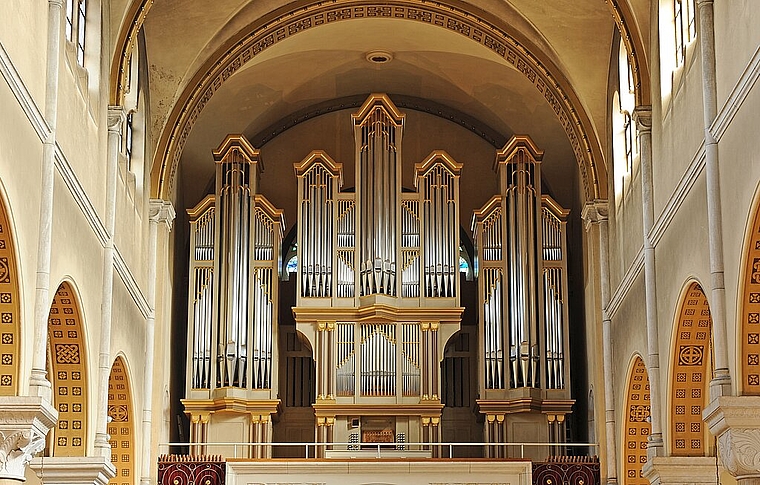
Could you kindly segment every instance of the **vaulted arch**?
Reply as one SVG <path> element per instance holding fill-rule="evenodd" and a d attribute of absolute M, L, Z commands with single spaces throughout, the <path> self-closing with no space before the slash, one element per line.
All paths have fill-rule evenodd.
<path fill-rule="evenodd" d="M 20 303 L 19 280 L 14 240 L 12 229 L 6 209 L 2 199 L 0 199 L 0 396 L 14 395 L 18 394 L 20 344 L 19 339 Z"/>
<path fill-rule="evenodd" d="M 110 436 L 111 454 L 111 461 L 116 468 L 116 476 L 109 481 L 110 485 L 133 485 L 135 468 L 135 436 L 134 429 L 135 425 L 132 394 L 126 366 L 123 358 L 119 355 L 113 364 L 109 378 L 108 391 L 108 415 L 111 419 L 107 429 Z"/>
<path fill-rule="evenodd" d="M 87 418 L 87 394 L 88 384 L 86 362 L 85 342 L 82 318 L 79 304 L 75 291 L 70 283 L 64 281 L 57 289 L 50 309 L 48 321 L 48 340 L 49 350 L 48 365 L 53 391 L 53 402 L 59 414 L 57 427 L 48 435 L 52 442 L 52 456 L 86 456 Z"/>
<path fill-rule="evenodd" d="M 704 456 L 706 451 L 705 435 L 707 431 L 702 419 L 702 412 L 707 401 L 708 384 L 712 367 L 711 358 L 711 318 L 708 300 L 701 286 L 695 282 L 689 285 L 682 299 L 679 310 L 672 355 L 670 420 L 671 452 L 672 456 Z"/>
<path fill-rule="evenodd" d="M 235 73 L 242 70 L 257 56 L 272 46 L 301 33 L 327 25 L 367 18 L 386 18 L 402 22 L 414 22 L 448 30 L 476 42 L 495 53 L 524 77 L 553 111 L 566 135 L 576 159 L 587 200 L 607 198 L 607 175 L 600 144 L 588 113 L 564 73 L 548 55 L 515 32 L 509 31 L 484 18 L 483 12 L 474 8 L 466 9 L 464 4 L 455 6 L 439 2 L 434 3 L 417 0 L 399 0 L 376 2 L 371 0 L 326 2 L 310 0 L 278 11 L 274 18 L 266 17 L 266 22 L 260 21 L 248 26 L 233 36 L 231 40 L 213 54 L 195 74 L 177 100 L 159 140 L 151 178 L 152 197 L 172 198 L 181 156 L 192 129 L 210 100 Z"/>
<path fill-rule="evenodd" d="M 751 221 L 750 231 L 745 246 L 745 257 L 743 267 L 743 286 L 740 290 L 741 320 L 741 349 L 742 395 L 760 395 L 760 202 L 755 208 L 754 216 Z"/>
<path fill-rule="evenodd" d="M 649 481 L 642 476 L 642 469 L 647 460 L 647 441 L 651 431 L 650 412 L 650 385 L 647 371 L 643 360 L 640 356 L 636 356 L 629 370 L 626 391 L 625 420 L 623 452 L 625 457 L 624 462 L 624 484 L 629 485 L 648 485 Z"/>

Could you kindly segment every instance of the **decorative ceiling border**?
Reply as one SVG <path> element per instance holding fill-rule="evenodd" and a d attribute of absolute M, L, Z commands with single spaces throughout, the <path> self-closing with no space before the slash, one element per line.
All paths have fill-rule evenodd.
<path fill-rule="evenodd" d="M 426 0 L 391 0 L 380 3 L 363 0 L 335 0 L 329 3 L 319 1 L 284 12 L 272 21 L 240 37 L 233 45 L 219 50 L 187 86 L 172 111 L 159 141 L 156 157 L 160 157 L 159 163 L 155 163 L 151 176 L 152 196 L 167 199 L 171 196 L 182 152 L 192 128 L 209 100 L 232 75 L 264 50 L 294 35 L 318 26 L 346 20 L 368 18 L 388 18 L 413 21 L 441 27 L 467 37 L 498 54 L 525 76 L 543 96 L 554 112 L 566 133 L 578 163 L 586 199 L 592 200 L 606 197 L 607 187 L 605 167 L 596 163 L 603 160 L 601 149 L 590 121 L 569 83 L 555 66 L 552 73 L 546 66 L 549 62 L 540 60 L 508 32 L 464 9 Z"/>

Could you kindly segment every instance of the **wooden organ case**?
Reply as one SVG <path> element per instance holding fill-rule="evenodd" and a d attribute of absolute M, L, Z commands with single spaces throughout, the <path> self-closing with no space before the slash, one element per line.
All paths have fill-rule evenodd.
<path fill-rule="evenodd" d="M 323 152 L 315 151 L 294 167 L 298 181 L 298 275 L 297 306 L 293 309 L 298 329 L 312 342 L 316 363 L 316 439 L 322 443 L 395 443 L 394 450 L 404 450 L 404 442 L 440 442 L 440 365 L 446 340 L 459 329 L 463 309 L 459 305 L 459 181 L 461 166 L 443 151 L 435 151 L 415 167 L 415 191 L 401 191 L 401 144 L 405 119 L 386 95 L 371 95 L 353 117 L 355 140 L 355 190 L 342 192 L 342 167 Z M 318 450 L 330 457 L 340 450 L 323 447 Z"/>
<path fill-rule="evenodd" d="M 229 135 L 214 153 L 216 164 L 216 194 L 207 196 L 199 205 L 188 211 L 190 218 L 190 245 L 187 373 L 185 411 L 190 418 L 191 451 L 196 454 L 216 453 L 230 456 L 271 457 L 271 447 L 262 445 L 235 449 L 231 446 L 207 447 L 203 443 L 241 442 L 260 443 L 272 442 L 272 417 L 278 410 L 277 383 L 277 340 L 279 264 L 284 219 L 281 211 L 273 207 L 257 190 L 259 172 L 262 168 L 259 152 L 241 135 Z"/>
<path fill-rule="evenodd" d="M 293 167 L 297 181 L 297 266 L 296 305 L 292 308 L 297 330 L 313 350 L 316 384 L 314 410 L 315 455 L 326 457 L 362 452 L 360 443 L 382 443 L 383 450 L 411 455 L 438 456 L 441 437 L 441 370 L 446 344 L 461 327 L 459 178 L 463 167 L 444 151 L 434 151 L 414 167 L 414 189 L 402 190 L 402 140 L 405 117 L 385 94 L 372 94 L 352 117 L 355 142 L 355 188 L 343 189 L 343 167 L 323 151 L 314 151 Z M 256 458 L 271 456 L 271 446 L 261 445 L 242 448 L 204 446 L 204 442 L 272 442 L 272 418 L 278 413 L 278 273 L 284 224 L 283 214 L 257 192 L 260 155 L 243 136 L 229 136 L 216 151 L 216 190 L 190 211 L 190 260 L 186 413 L 190 416 L 192 452 Z M 500 192 L 473 215 L 478 286 L 478 410 L 482 419 L 485 457 L 520 457 L 521 449 L 502 444 L 509 442 L 563 442 L 565 417 L 571 410 L 568 353 L 566 210 L 541 192 L 541 152 L 527 136 L 514 136 L 495 158 Z M 525 457 L 542 459 L 563 450 L 545 448 L 524 448 Z M 431 443 L 412 447 L 406 443 Z"/>
<path fill-rule="evenodd" d="M 565 418 L 574 402 L 570 397 L 568 354 L 568 302 L 566 223 L 568 212 L 548 196 L 541 194 L 541 161 L 543 154 L 527 136 L 514 136 L 497 154 L 494 168 L 499 180 L 499 193 L 473 215 L 472 227 L 478 257 L 479 329 L 479 410 L 484 416 L 484 441 L 490 443 L 521 442 L 563 443 L 565 439 Z M 529 447 L 524 451 L 527 458 L 542 459 L 548 454 L 563 454 L 560 446 L 552 449 Z M 486 446 L 486 455 L 495 457 L 516 456 L 515 446 Z"/>

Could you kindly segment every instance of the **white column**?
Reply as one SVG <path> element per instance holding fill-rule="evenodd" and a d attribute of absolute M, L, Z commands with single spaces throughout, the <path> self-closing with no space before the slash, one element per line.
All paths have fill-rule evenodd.
<path fill-rule="evenodd" d="M 155 344 L 154 335 L 155 322 L 157 263 L 158 259 L 158 236 L 160 224 L 164 227 L 167 233 L 171 230 L 175 214 L 173 207 L 170 202 L 159 199 L 150 199 L 148 254 L 149 258 L 146 297 L 151 311 L 146 321 L 145 340 L 145 363 L 143 385 L 142 451 L 140 485 L 149 485 L 151 472 L 153 465 L 151 458 L 151 440 L 152 399 L 154 364 L 154 348 Z M 164 255 L 167 248 L 161 247 L 161 251 Z"/>
<path fill-rule="evenodd" d="M 657 307 L 655 252 L 651 237 L 651 233 L 654 223 L 654 208 L 652 168 L 651 117 L 651 106 L 638 106 L 634 109 L 633 118 L 636 124 L 640 150 L 641 183 L 642 189 L 643 244 L 644 258 L 645 294 L 647 329 L 647 350 L 648 354 L 647 367 L 650 383 L 650 403 L 651 433 L 648 440 L 648 456 L 661 456 L 664 452 L 661 421 L 661 396 L 659 350 L 659 331 Z"/>
<path fill-rule="evenodd" d="M 108 388 L 111 369 L 111 335 L 114 261 L 114 241 L 116 206 L 116 182 L 119 156 L 121 149 L 121 131 L 126 119 L 126 115 L 123 107 L 111 106 L 108 112 L 108 141 L 106 167 L 106 196 L 105 225 L 107 236 L 103 252 L 103 273 L 101 303 L 101 316 L 98 385 L 98 401 L 95 446 L 100 455 L 110 459 L 111 449 L 108 439 L 107 425 L 108 421 Z"/>
<path fill-rule="evenodd" d="M 50 287 L 50 267 L 52 244 L 53 197 L 54 183 L 54 163 L 56 140 L 59 66 L 61 47 L 62 0 L 48 0 L 48 21 L 46 77 L 46 89 L 44 115 L 50 131 L 43 145 L 43 153 L 40 188 L 41 194 L 35 294 L 34 321 L 34 340 L 29 394 L 43 397 L 47 400 L 51 401 L 51 384 L 46 375 L 47 329 L 50 301 L 49 297 Z"/>
<path fill-rule="evenodd" d="M 600 285 L 602 316 L 603 368 L 604 378 L 605 434 L 606 438 L 607 484 L 617 484 L 617 461 L 615 423 L 615 412 L 612 339 L 611 332 L 611 319 L 608 309 L 611 294 L 610 287 L 608 237 L 608 202 L 603 200 L 587 202 L 583 210 L 582 217 L 586 224 L 586 230 L 589 231 L 589 224 L 598 226 L 599 246 L 599 263 L 601 280 Z"/>
<path fill-rule="evenodd" d="M 711 280 L 711 288 L 710 311 L 712 320 L 713 348 L 715 368 L 710 385 L 711 399 L 731 395 L 731 380 L 728 362 L 725 297 L 723 241 L 719 171 L 719 161 L 717 141 L 709 129 L 717 115 L 717 104 L 713 0 L 698 0 L 699 18 L 698 22 L 702 69 L 706 172 L 709 248 Z"/>

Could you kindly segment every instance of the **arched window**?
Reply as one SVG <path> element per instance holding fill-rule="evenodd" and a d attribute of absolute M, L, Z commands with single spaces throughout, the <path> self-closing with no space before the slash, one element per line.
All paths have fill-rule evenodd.
<path fill-rule="evenodd" d="M 674 0 L 674 23 L 676 67 L 680 66 L 685 62 L 686 54 L 686 48 L 696 37 L 695 3 L 694 0 Z"/>
<path fill-rule="evenodd" d="M 77 63 L 84 68 L 85 39 L 86 25 L 87 0 L 67 0 L 66 15 L 66 39 L 76 45 L 76 53 Z"/>
<path fill-rule="evenodd" d="M 634 162 L 638 154 L 638 147 L 635 129 L 631 114 L 635 107 L 635 90 L 633 75 L 627 50 L 624 43 L 620 40 L 618 54 L 618 90 L 613 96 L 611 109 L 612 113 L 614 169 L 614 183 L 616 196 L 622 196 L 625 192 L 626 184 L 634 169 Z"/>

